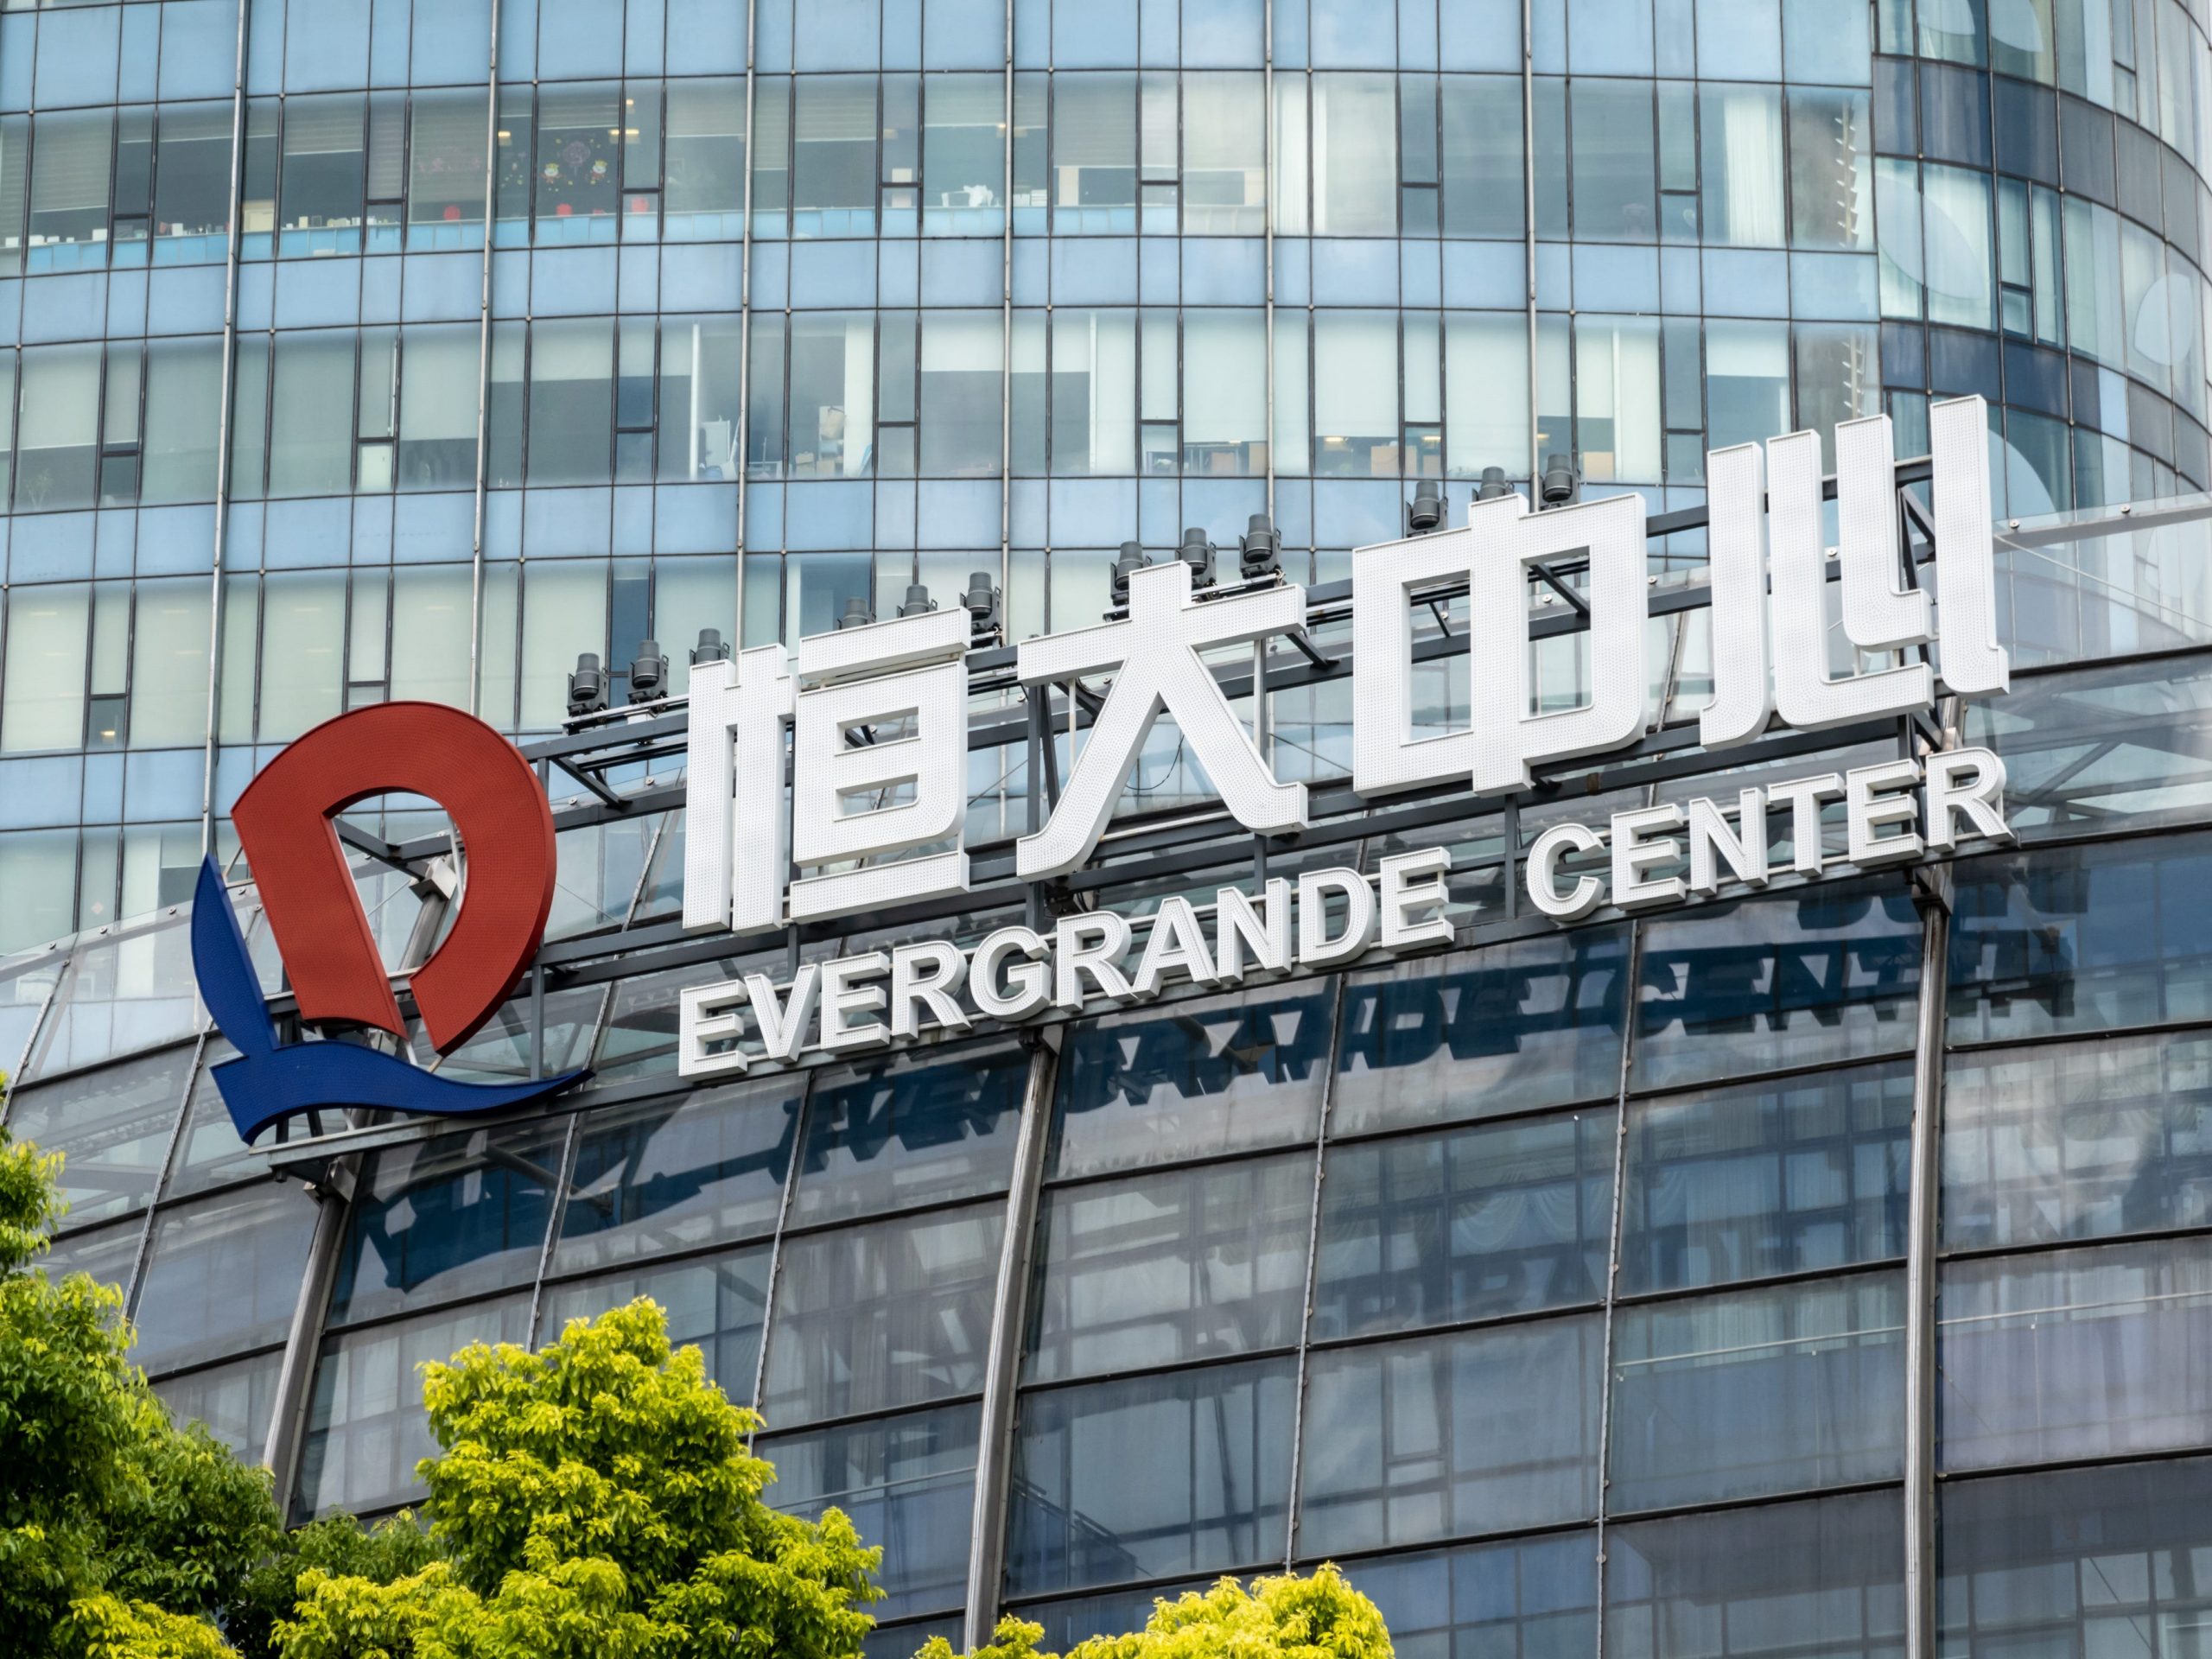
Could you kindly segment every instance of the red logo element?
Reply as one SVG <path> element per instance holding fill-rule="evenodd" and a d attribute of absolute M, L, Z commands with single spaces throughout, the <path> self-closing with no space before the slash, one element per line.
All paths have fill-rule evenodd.
<path fill-rule="evenodd" d="M 405 1030 L 333 821 L 348 806 L 381 792 L 423 794 L 446 808 L 467 855 L 464 901 L 449 935 L 410 981 L 426 1031 L 439 1052 L 448 1052 L 478 1030 L 515 987 L 542 938 L 554 891 L 556 846 L 550 810 L 532 768 L 513 745 L 483 721 L 446 705 L 401 701 L 354 710 L 318 726 L 280 752 L 239 798 L 232 815 L 305 1020 L 375 1027 L 404 1038 Z"/>

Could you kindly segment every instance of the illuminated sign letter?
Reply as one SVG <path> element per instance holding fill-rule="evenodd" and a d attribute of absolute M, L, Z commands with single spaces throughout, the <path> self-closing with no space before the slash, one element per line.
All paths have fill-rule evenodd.
<path fill-rule="evenodd" d="M 791 716 L 794 693 L 780 644 L 747 649 L 735 658 L 694 664 L 689 683 L 683 923 L 687 928 L 724 927 L 741 934 L 780 926 L 787 866 L 784 799 L 785 724 Z"/>

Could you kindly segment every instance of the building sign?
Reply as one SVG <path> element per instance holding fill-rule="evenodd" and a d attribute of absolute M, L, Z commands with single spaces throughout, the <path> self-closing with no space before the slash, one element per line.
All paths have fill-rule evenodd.
<path fill-rule="evenodd" d="M 691 668 L 688 715 L 684 925 L 742 937 L 968 892 L 968 614 L 951 607 L 750 651 Z M 1515 493 L 1471 505 L 1465 527 L 1353 553 L 1352 788 L 1363 798 L 1463 786 L 1471 801 L 1529 789 L 1534 767 L 1626 748 L 1645 734 L 1649 582 L 1643 501 L 1633 494 L 1539 513 Z M 1890 422 L 1883 416 L 1839 426 L 1836 579 L 1824 538 L 1821 440 L 1807 432 L 1713 453 L 1708 459 L 1713 696 L 1699 717 L 1699 741 L 1719 757 L 1780 724 L 1814 731 L 1929 710 L 1941 688 L 1961 696 L 2003 692 L 2009 664 L 1996 636 L 1986 406 L 1976 397 L 1933 406 L 1934 594 L 1912 585 L 1901 550 Z M 1208 912 L 1176 896 L 1137 921 L 1106 909 L 1059 918 L 1051 931 L 1002 927 L 969 950 L 930 939 L 683 992 L 679 1071 L 723 1075 L 1206 987 L 1333 967 L 1450 942 L 1443 847 L 1388 856 L 1372 878 L 1340 868 L 1217 892 Z M 470 856 L 459 922 L 411 982 L 427 1036 L 442 1054 L 462 1043 L 511 990 L 538 946 L 553 888 L 553 829 L 542 788 L 518 751 L 471 716 L 424 704 L 390 704 L 339 717 L 280 753 L 239 800 L 233 815 L 306 1022 L 405 1033 L 334 832 L 335 815 L 373 792 L 410 790 L 445 805 Z M 1564 923 L 1609 905 L 1630 912 L 1765 886 L 1778 870 L 1807 879 L 1897 863 L 1974 840 L 2007 841 L 1999 758 L 1967 748 L 1549 825 L 1520 861 L 1529 908 Z M 1014 847 L 1018 878 L 1039 882 L 1086 866 L 1162 713 L 1236 823 L 1259 836 L 1292 836 L 1309 822 L 1306 786 L 1279 779 L 1203 656 L 1302 629 L 1307 594 L 1287 582 L 1201 591 L 1179 559 L 1129 572 L 1127 606 L 1097 626 L 1022 641 L 1015 668 L 1025 687 L 1104 680 L 1107 690 L 1049 817 Z M 543 1098 L 582 1074 L 512 1084 L 458 1084 L 356 1042 L 279 1043 L 213 861 L 202 871 L 193 942 L 204 999 L 241 1056 L 214 1072 L 243 1135 L 320 1104 L 463 1114 Z M 1569 556 L 1586 562 L 1587 695 L 1575 708 L 1537 712 L 1531 692 L 1530 568 Z M 1440 588 L 1468 593 L 1471 720 L 1444 733 L 1416 731 L 1413 607 Z M 1897 660 L 1832 677 L 1831 628 L 1851 649 Z M 1821 814 L 1842 804 L 1845 857 L 1823 857 Z"/>
<path fill-rule="evenodd" d="M 213 1066 L 213 1076 L 243 1141 L 284 1118 L 328 1107 L 380 1108 L 442 1116 L 467 1115 L 532 1103 L 580 1081 L 582 1071 L 512 1084 L 465 1084 L 420 1069 L 405 1057 L 407 1031 L 334 823 L 353 803 L 391 791 L 423 794 L 447 810 L 469 858 L 465 899 L 451 931 L 410 980 L 424 1034 L 441 1055 L 451 1053 L 484 1025 L 513 988 L 540 944 L 555 887 L 555 839 L 550 811 L 536 773 L 514 746 L 482 721 L 444 705 L 401 702 L 359 709 L 321 724 L 277 753 L 238 798 L 232 816 L 304 1023 L 388 1034 L 392 1052 L 344 1039 L 281 1043 L 216 861 L 202 861 L 191 923 L 191 949 L 200 998 L 238 1056 Z"/>

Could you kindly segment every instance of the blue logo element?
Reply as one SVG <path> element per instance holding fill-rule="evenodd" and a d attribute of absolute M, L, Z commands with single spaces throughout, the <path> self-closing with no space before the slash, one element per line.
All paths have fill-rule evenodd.
<path fill-rule="evenodd" d="M 213 1066 L 213 1075 L 240 1136 L 248 1144 L 270 1123 L 308 1110 L 351 1106 L 437 1116 L 467 1116 L 531 1104 L 566 1089 L 589 1075 L 583 1070 L 513 1084 L 467 1084 L 437 1077 L 400 1058 L 353 1043 L 336 1040 L 281 1044 L 219 870 L 212 857 L 203 861 L 191 921 L 191 950 L 200 995 L 223 1035 L 238 1050 L 238 1057 Z"/>

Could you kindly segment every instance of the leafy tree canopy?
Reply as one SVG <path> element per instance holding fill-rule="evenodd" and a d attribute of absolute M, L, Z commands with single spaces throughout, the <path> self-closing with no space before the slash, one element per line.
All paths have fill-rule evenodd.
<path fill-rule="evenodd" d="M 76 1273 L 56 1281 L 35 1262 L 61 1208 L 54 1187 L 60 1156 L 14 1145 L 0 1132 L 0 1650 L 21 1659 L 199 1659 L 226 1652 L 211 1617 L 234 1597 L 251 1566 L 276 1544 L 280 1529 L 266 1472 L 244 1466 L 202 1427 L 178 1430 L 127 1354 L 131 1338 L 118 1290 Z"/>
<path fill-rule="evenodd" d="M 272 1648 L 283 1659 L 855 1659 L 873 1622 L 864 1605 L 880 1596 L 871 1578 L 880 1560 L 836 1510 L 813 1524 L 772 1510 L 760 1496 L 773 1471 L 745 1444 L 760 1421 L 709 1382 L 696 1348 L 671 1352 L 662 1310 L 645 1299 L 589 1321 L 571 1321 L 561 1339 L 538 1352 L 478 1344 L 427 1370 L 425 1395 L 432 1431 L 444 1452 L 417 1466 L 429 1489 L 431 1560 L 385 1559 L 379 1572 L 308 1562 L 298 1576 L 296 1612 L 275 1625 Z"/>
<path fill-rule="evenodd" d="M 1371 1600 L 1351 1586 L 1333 1565 L 1324 1565 L 1309 1576 L 1263 1577 L 1254 1580 L 1248 1592 L 1235 1578 L 1224 1578 L 1206 1593 L 1189 1592 L 1175 1600 L 1160 1599 L 1144 1629 L 1127 1635 L 1091 1638 L 1071 1649 L 1064 1659 L 1392 1659 L 1392 1644 L 1382 1616 Z M 1061 1659 L 1039 1651 L 1042 1626 L 1008 1618 L 999 1624 L 993 1642 L 975 1650 L 967 1659 Z M 956 1659 L 952 1649 L 942 1637 L 925 1645 L 916 1659 Z"/>

